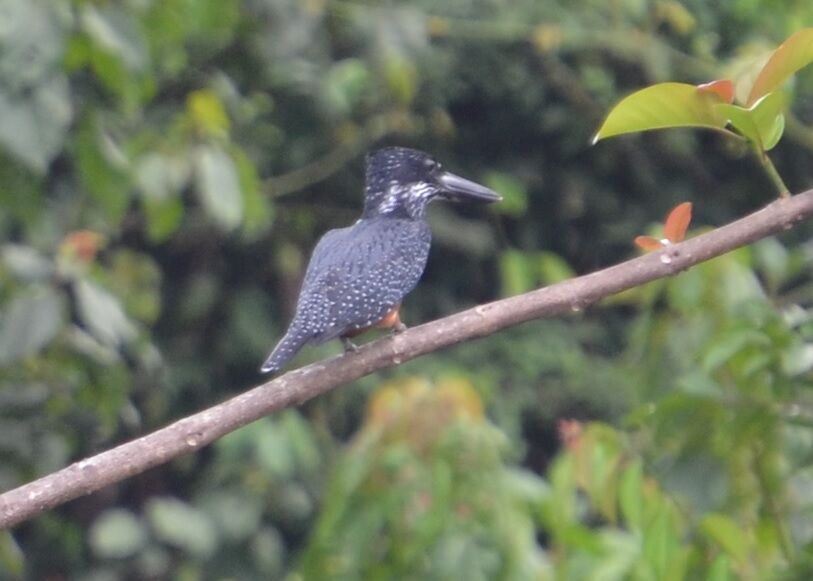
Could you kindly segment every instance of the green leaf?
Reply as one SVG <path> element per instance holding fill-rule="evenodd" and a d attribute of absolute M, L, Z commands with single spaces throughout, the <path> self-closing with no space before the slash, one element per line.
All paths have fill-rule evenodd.
<path fill-rule="evenodd" d="M 7 364 L 40 349 L 52 340 L 62 326 L 63 319 L 62 304 L 59 296 L 52 288 L 43 288 L 42 290 L 30 292 L 11 301 L 0 323 L 0 364 Z"/>
<path fill-rule="evenodd" d="M 727 363 L 739 353 L 749 346 L 755 346 L 759 348 L 767 348 L 770 344 L 769 339 L 762 333 L 755 329 L 740 329 L 723 334 L 707 345 L 701 359 L 701 366 L 704 371 L 711 373 Z"/>
<path fill-rule="evenodd" d="M 669 567 L 669 557 L 674 539 L 671 529 L 671 520 L 668 506 L 662 500 L 653 518 L 647 525 L 643 537 L 643 551 L 646 559 L 656 573 L 657 578 L 663 578 Z"/>
<path fill-rule="evenodd" d="M 298 468 L 304 471 L 311 471 L 317 469 L 320 463 L 320 455 L 319 448 L 315 440 L 312 426 L 309 422 L 305 421 L 299 413 L 294 411 L 290 411 L 283 414 L 281 418 L 282 427 L 285 432 L 289 445 L 295 459 Z"/>
<path fill-rule="evenodd" d="M 9 531 L 0 531 L 0 571 L 4 571 L 11 579 L 23 579 L 24 577 L 26 558 L 17 542 Z"/>
<path fill-rule="evenodd" d="M 708 573 L 706 577 L 706 581 L 728 581 L 732 578 L 730 571 L 729 558 L 724 554 L 719 554 L 709 568 Z"/>
<path fill-rule="evenodd" d="M 296 462 L 291 444 L 283 427 L 276 421 L 266 417 L 265 421 L 260 422 L 256 432 L 256 446 L 255 451 L 257 464 L 262 467 L 267 474 L 285 480 L 292 478 L 296 469 Z"/>
<path fill-rule="evenodd" d="M 227 153 L 218 147 L 211 145 L 202 145 L 196 149 L 194 156 L 197 184 L 197 191 L 205 208 L 212 219 L 224 230 L 232 230 L 240 224 L 243 216 L 243 201 L 238 174 L 232 159 Z"/>
<path fill-rule="evenodd" d="M 727 119 L 737 131 L 763 151 L 767 151 L 773 148 L 782 136 L 785 124 L 783 112 L 785 105 L 785 99 L 783 94 L 777 92 L 766 95 L 758 101 L 749 109 L 730 104 L 719 104 L 715 106 L 722 116 Z"/>
<path fill-rule="evenodd" d="M 643 478 L 643 474 L 642 465 L 640 460 L 636 460 L 626 468 L 621 476 L 618 493 L 620 506 L 622 513 L 628 527 L 634 531 L 641 531 L 643 523 L 643 492 L 642 488 Z"/>
<path fill-rule="evenodd" d="M 147 234 L 150 240 L 154 242 L 161 242 L 166 240 L 175 232 L 182 222 L 184 211 L 183 202 L 180 197 L 171 197 L 166 199 L 148 198 L 144 199 L 144 209 L 147 220 Z"/>
<path fill-rule="evenodd" d="M 94 117 L 82 121 L 76 131 L 72 151 L 82 180 L 82 184 L 93 196 L 95 200 L 106 212 L 109 222 L 119 224 L 130 204 L 131 183 L 125 170 L 126 160 L 111 136 L 104 131 L 103 123 Z"/>
<path fill-rule="evenodd" d="M 404 105 L 410 104 L 414 99 L 418 88 L 417 83 L 417 71 L 413 63 L 399 56 L 391 55 L 384 60 L 383 71 L 383 77 L 389 90 L 398 103 Z"/>
<path fill-rule="evenodd" d="M 149 501 L 146 507 L 147 518 L 159 539 L 198 557 L 207 557 L 213 553 L 217 546 L 217 533 L 214 523 L 206 514 L 179 500 L 172 498 L 154 498 Z"/>
<path fill-rule="evenodd" d="M 660 83 L 641 90 L 625 98 L 612 109 L 594 138 L 593 143 L 605 138 L 621 134 L 656 129 L 676 127 L 703 127 L 724 130 L 726 120 L 715 110 L 715 105 L 720 104 L 720 99 L 716 94 L 699 90 L 696 86 L 682 83 Z"/>
<path fill-rule="evenodd" d="M 14 93 L 18 93 L 32 87 L 57 70 L 65 48 L 67 28 L 60 8 L 56 2 L 33 2 L 29 0 L 3 0 L 2 5 L 2 23 L 6 25 L 0 29 L 0 87 Z"/>
<path fill-rule="evenodd" d="M 143 196 L 147 199 L 156 199 L 163 200 L 177 195 L 187 185 L 191 173 L 189 164 L 183 155 L 167 155 L 151 152 L 138 159 L 135 170 L 135 180 Z"/>
<path fill-rule="evenodd" d="M 525 501 L 531 504 L 538 504 L 547 501 L 551 498 L 552 491 L 548 482 L 535 473 L 529 470 L 515 468 L 513 469 L 506 469 L 504 474 L 505 484 L 510 491 L 512 497 Z"/>
<path fill-rule="evenodd" d="M 783 112 L 786 106 L 786 99 L 784 93 L 777 92 L 767 94 L 756 102 L 752 108 L 752 112 L 762 143 L 763 151 L 769 151 L 777 144 L 783 133 L 785 125 L 785 118 Z"/>
<path fill-rule="evenodd" d="M 187 96 L 186 108 L 195 124 L 202 133 L 217 136 L 224 136 L 228 134 L 230 122 L 223 105 L 218 95 L 212 89 L 201 89 L 203 90 L 194 91 Z"/>
<path fill-rule="evenodd" d="M 20 244 L 7 244 L 0 247 L 0 255 L 4 264 L 13 275 L 16 278 L 21 281 L 41 281 L 49 277 L 53 274 L 53 263 L 33 248 Z"/>
<path fill-rule="evenodd" d="M 62 150 L 73 114 L 68 82 L 64 76 L 54 76 L 23 94 L 8 94 L 0 89 L 0 144 L 11 154 L 31 169 L 39 173 L 44 173 L 52 159 Z"/>
<path fill-rule="evenodd" d="M 217 489 L 204 499 L 203 504 L 208 514 L 212 519 L 223 537 L 233 541 L 240 541 L 250 538 L 257 530 L 263 514 L 263 507 L 259 497 L 245 494 L 245 491 L 240 490 L 226 491 Z"/>
<path fill-rule="evenodd" d="M 363 97 L 369 82 L 369 72 L 364 62 L 355 58 L 348 58 L 335 63 L 328 71 L 324 79 L 324 89 L 322 97 L 331 109 L 344 115 L 349 114 L 357 103 Z"/>
<path fill-rule="evenodd" d="M 83 279 L 75 282 L 74 286 L 79 316 L 90 332 L 97 340 L 111 347 L 117 347 L 131 340 L 136 334 L 134 327 L 126 315 L 118 299 L 103 288 L 89 281 Z"/>
<path fill-rule="evenodd" d="M 253 239 L 264 233 L 272 217 L 272 207 L 268 197 L 262 190 L 262 186 L 255 166 L 248 156 L 239 147 L 232 147 L 229 152 L 236 166 L 243 198 L 244 215 L 243 224 L 243 232 L 248 239 Z"/>
<path fill-rule="evenodd" d="M 138 160 L 135 171 L 135 180 L 141 192 L 147 221 L 147 232 L 150 239 L 155 242 L 162 242 L 175 232 L 180 225 L 184 214 L 184 206 L 179 194 L 188 184 L 191 174 L 191 166 L 185 155 L 166 155 L 152 152 L 143 156 Z"/>
<path fill-rule="evenodd" d="M 565 455 L 557 458 L 548 473 L 552 489 L 552 493 L 548 507 L 549 512 L 547 522 L 554 535 L 564 534 L 575 521 L 577 512 L 576 498 L 576 480 L 573 456 Z"/>
<path fill-rule="evenodd" d="M 522 216 L 527 210 L 528 201 L 527 190 L 524 183 L 518 179 L 507 173 L 499 172 L 491 172 L 486 175 L 483 183 L 495 191 L 499 192 L 503 197 L 502 202 L 495 206 L 495 210 L 500 213 L 511 216 Z"/>
<path fill-rule="evenodd" d="M 806 343 L 798 343 L 787 348 L 781 355 L 782 371 L 790 376 L 801 376 L 809 372 L 813 367 L 813 345 Z"/>
<path fill-rule="evenodd" d="M 82 28 L 95 45 L 117 59 L 130 71 L 141 71 L 145 69 L 148 63 L 148 51 L 144 36 L 134 15 L 125 9 L 114 5 L 99 5 L 84 3 L 80 12 L 80 21 Z"/>
<path fill-rule="evenodd" d="M 805 28 L 795 33 L 790 37 L 774 51 L 758 75 L 751 88 L 746 103 L 751 105 L 765 95 L 774 90 L 793 74 L 813 62 L 813 28 Z"/>
<path fill-rule="evenodd" d="M 760 273 L 766 280 L 771 289 L 778 290 L 781 285 L 787 282 L 791 273 L 791 258 L 787 248 L 774 237 L 768 237 L 753 244 L 754 258 Z"/>
<path fill-rule="evenodd" d="M 142 24 L 132 11 L 112 4 L 83 3 L 77 20 L 87 39 L 85 47 L 77 50 L 76 43 L 72 45 L 72 61 L 87 59 L 96 76 L 106 88 L 120 97 L 122 109 L 132 115 L 137 114 L 141 103 L 145 102 L 154 92 L 156 79 L 148 74 L 150 62 L 149 48 Z"/>
<path fill-rule="evenodd" d="M 511 296 L 523 293 L 533 288 L 535 282 L 532 269 L 527 258 L 523 252 L 509 249 L 503 252 L 500 257 L 500 268 L 502 292 L 503 296 Z"/>
<path fill-rule="evenodd" d="M 613 581 L 631 578 L 631 573 L 640 552 L 640 545 L 638 539 L 633 535 L 613 529 L 606 529 L 599 532 L 603 551 L 600 559 L 596 562 L 596 566 L 592 573 L 589 577 L 590 581 Z"/>
<path fill-rule="evenodd" d="M 111 509 L 106 511 L 94 521 L 89 534 L 90 546 L 97 555 L 102 558 L 124 558 L 132 556 L 139 552 L 145 545 L 147 540 L 147 532 L 144 524 L 129 511 L 122 509 Z"/>
<path fill-rule="evenodd" d="M 559 255 L 553 252 L 543 251 L 538 254 L 537 264 L 541 281 L 545 284 L 552 284 L 575 277 L 575 273 L 568 263 Z"/>
<path fill-rule="evenodd" d="M 761 149 L 761 141 L 758 130 L 751 115 L 749 110 L 739 106 L 731 104 L 721 104 L 717 106 L 718 110 L 739 133 L 749 141 L 755 144 Z"/>
<path fill-rule="evenodd" d="M 717 543 L 722 549 L 737 561 L 743 560 L 747 557 L 748 549 L 748 541 L 741 527 L 728 516 L 721 514 L 712 513 L 706 516 L 702 522 L 701 527 L 711 539 Z"/>
<path fill-rule="evenodd" d="M 250 548 L 251 554 L 253 561 L 260 573 L 264 575 L 266 579 L 283 578 L 282 571 L 285 563 L 286 551 L 286 547 L 281 535 L 276 529 L 266 526 L 258 530 L 253 536 Z"/>
<path fill-rule="evenodd" d="M 2 5 L 0 37 L 0 146 L 32 170 L 40 174 L 45 173 L 49 163 L 63 149 L 73 112 L 69 84 L 66 76 L 59 72 L 65 44 L 66 26 L 58 8 L 47 2 L 32 2 L 24 0 L 6 0 Z M 4 189 L 10 185 L 4 182 Z"/>

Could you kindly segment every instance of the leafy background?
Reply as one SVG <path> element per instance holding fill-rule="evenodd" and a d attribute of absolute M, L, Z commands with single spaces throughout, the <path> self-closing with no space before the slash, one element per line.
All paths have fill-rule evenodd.
<path fill-rule="evenodd" d="M 386 143 L 432 151 L 448 168 L 500 190 L 506 201 L 488 210 L 439 206 L 430 211 L 435 240 L 426 276 L 404 306 L 406 322 L 419 322 L 623 260 L 633 255 L 632 240 L 679 202 L 693 200 L 698 227 L 718 225 L 768 202 L 772 186 L 745 150 L 707 132 L 658 132 L 587 146 L 606 112 L 619 98 L 647 84 L 670 80 L 696 83 L 744 72 L 789 34 L 813 20 L 811 3 L 791 0 L 565 2 L 521 0 L 380 3 L 267 0 L 1 0 L 0 15 L 0 488 L 7 489 L 240 392 L 261 380 L 255 370 L 289 319 L 309 252 L 321 232 L 354 221 L 360 208 L 363 151 Z M 805 226 L 561 319 L 533 323 L 360 380 L 304 406 L 263 419 L 201 451 L 51 511 L 0 536 L 0 577 L 87 579 L 164 578 L 665 579 L 806 578 L 813 568 L 813 434 L 810 230 Z M 772 155 L 791 190 L 807 189 L 813 180 L 813 77 L 808 70 L 791 85 L 787 134 Z M 330 344 L 301 354 L 299 364 L 338 352 Z"/>

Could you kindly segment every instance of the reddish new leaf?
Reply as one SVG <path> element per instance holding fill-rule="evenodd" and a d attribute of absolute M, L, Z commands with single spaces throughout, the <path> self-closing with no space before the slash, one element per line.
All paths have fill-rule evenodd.
<path fill-rule="evenodd" d="M 715 95 L 720 98 L 723 103 L 732 103 L 734 99 L 734 85 L 732 81 L 726 79 L 724 80 L 717 80 L 702 84 L 697 86 L 697 90 L 701 92 Z"/>
<path fill-rule="evenodd" d="M 566 448 L 572 451 L 576 450 L 580 445 L 584 428 L 583 424 L 578 420 L 560 419 L 557 426 L 560 440 L 564 444 Z"/>
<path fill-rule="evenodd" d="M 77 230 L 67 234 L 61 243 L 60 248 L 62 252 L 78 259 L 83 262 L 89 263 L 93 261 L 101 247 L 104 245 L 104 237 L 100 234 L 96 232 L 88 230 Z"/>
<path fill-rule="evenodd" d="M 664 246 L 663 242 L 653 237 L 649 236 L 638 236 L 634 239 L 634 243 L 640 248 L 648 252 L 653 251 L 660 250 Z"/>
<path fill-rule="evenodd" d="M 672 209 L 666 218 L 664 224 L 664 238 L 659 240 L 651 236 L 638 236 L 633 240 L 637 246 L 646 251 L 656 251 L 661 249 L 668 244 L 681 242 L 684 238 L 692 217 L 692 202 L 684 202 Z"/>
<path fill-rule="evenodd" d="M 806 28 L 796 32 L 776 49 L 758 75 L 749 93 L 746 105 L 750 107 L 761 97 L 774 90 L 788 78 L 802 68 L 813 62 L 813 28 Z"/>
<path fill-rule="evenodd" d="M 692 202 L 685 202 L 678 205 L 670 212 L 665 221 L 664 226 L 664 237 L 672 243 L 676 243 L 680 242 L 684 239 L 687 230 L 692 218 Z"/>

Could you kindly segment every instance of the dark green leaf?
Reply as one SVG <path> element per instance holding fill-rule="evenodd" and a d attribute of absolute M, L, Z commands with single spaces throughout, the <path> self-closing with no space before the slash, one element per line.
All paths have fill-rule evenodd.
<path fill-rule="evenodd" d="M 37 351 L 49 343 L 56 335 L 62 326 L 63 322 L 62 302 L 59 296 L 53 289 L 46 287 L 12 300 L 3 314 L 0 326 L 0 364 L 4 365 Z"/>
<path fill-rule="evenodd" d="M 239 225 L 243 217 L 243 201 L 238 174 L 234 162 L 228 154 L 218 147 L 210 145 L 201 145 L 195 151 L 194 156 L 196 176 L 196 189 L 210 217 L 224 230 L 232 230 Z"/>
<path fill-rule="evenodd" d="M 155 242 L 160 242 L 164 241 L 174 233 L 182 223 L 184 212 L 183 202 L 179 196 L 162 199 L 156 199 L 148 198 L 144 200 L 144 208 L 147 220 L 147 233 L 150 239 Z"/>
<path fill-rule="evenodd" d="M 157 200 L 161 201 L 176 197 L 189 181 L 191 174 L 190 165 L 183 155 L 167 155 L 155 152 L 151 152 L 138 159 L 135 170 L 135 180 L 144 198 L 151 200 Z"/>
<path fill-rule="evenodd" d="M 720 554 L 712 563 L 705 581 L 728 581 L 734 579 L 730 570 L 729 559 L 725 554 Z"/>
<path fill-rule="evenodd" d="M 165 497 L 151 499 L 146 506 L 147 518 L 158 539 L 196 556 L 204 558 L 210 555 L 215 549 L 217 545 L 217 532 L 213 523 L 205 513 L 179 500 Z"/>
<path fill-rule="evenodd" d="M 729 517 L 723 514 L 712 513 L 707 515 L 703 520 L 702 527 L 706 534 L 711 538 L 736 561 L 743 561 L 747 557 L 749 544 L 742 527 L 735 522 Z"/>
<path fill-rule="evenodd" d="M 110 347 L 117 347 L 132 340 L 135 335 L 135 329 L 125 313 L 118 299 L 103 288 L 85 279 L 80 279 L 74 283 L 79 316 L 88 329 L 96 339 Z"/>
<path fill-rule="evenodd" d="M 53 271 L 53 263 L 33 248 L 27 246 L 15 244 L 5 244 L 0 250 L 3 262 L 8 269 L 18 280 L 25 281 L 41 281 L 52 275 Z"/>
<path fill-rule="evenodd" d="M 625 468 L 620 479 L 618 494 L 621 511 L 627 526 L 634 531 L 642 531 L 643 523 L 642 517 L 643 513 L 644 492 L 642 488 L 643 480 L 643 471 L 641 462 L 637 460 Z"/>
<path fill-rule="evenodd" d="M 147 533 L 145 525 L 129 511 L 122 509 L 111 509 L 106 511 L 95 520 L 89 532 L 89 541 L 92 549 L 100 558 L 113 559 L 126 558 L 134 555 L 143 548 L 147 540 Z"/>
<path fill-rule="evenodd" d="M 0 569 L 9 575 L 9 579 L 23 579 L 26 561 L 25 556 L 13 536 L 9 531 L 0 531 Z"/>
<path fill-rule="evenodd" d="M 13 95 L 4 92 L 0 88 L 0 142 L 8 151 L 33 170 L 40 173 L 44 173 L 53 158 L 60 152 L 63 147 L 73 112 L 67 79 L 61 76 L 53 76 L 32 89 L 29 94 Z"/>
<path fill-rule="evenodd" d="M 148 60 L 147 49 L 136 18 L 132 12 L 115 5 L 100 5 L 84 3 L 80 12 L 80 21 L 84 30 L 96 46 L 122 62 L 129 71 L 138 72 L 144 69 Z"/>
<path fill-rule="evenodd" d="M 547 285 L 553 284 L 574 277 L 575 273 L 568 263 L 559 255 L 555 253 L 543 251 L 539 255 L 537 263 L 541 282 Z"/>
<path fill-rule="evenodd" d="M 495 206 L 495 211 L 512 216 L 521 216 L 526 212 L 528 204 L 528 196 L 526 187 L 522 182 L 508 173 L 500 172 L 491 172 L 485 176 L 484 183 L 486 185 L 503 196 L 503 200 Z"/>

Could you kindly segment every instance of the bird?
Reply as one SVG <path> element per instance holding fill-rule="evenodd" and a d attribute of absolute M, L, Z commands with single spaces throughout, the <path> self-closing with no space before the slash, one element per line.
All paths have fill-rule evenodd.
<path fill-rule="evenodd" d="M 357 350 L 350 338 L 371 328 L 384 328 L 396 333 L 406 329 L 399 316 L 399 309 L 403 299 L 417 284 L 425 268 L 431 244 L 431 232 L 425 216 L 427 205 L 435 199 L 485 203 L 498 202 L 503 198 L 491 189 L 444 170 L 437 161 L 422 151 L 403 147 L 387 147 L 370 152 L 366 157 L 365 196 L 362 215 L 352 226 L 328 231 L 316 244 L 306 270 L 293 317 L 285 333 L 260 368 L 261 373 L 279 372 L 305 345 L 317 345 L 336 338 L 341 339 L 346 352 Z"/>

